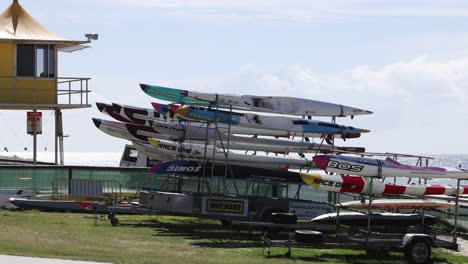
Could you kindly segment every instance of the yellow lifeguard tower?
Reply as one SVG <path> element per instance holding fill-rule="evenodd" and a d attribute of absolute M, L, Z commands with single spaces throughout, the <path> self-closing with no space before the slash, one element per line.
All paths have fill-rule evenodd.
<path fill-rule="evenodd" d="M 59 77 L 57 63 L 58 51 L 71 52 L 89 47 L 83 44 L 90 43 L 92 39 L 97 39 L 97 34 L 86 34 L 87 40 L 81 41 L 68 40 L 50 32 L 26 12 L 18 2 L 15 0 L 0 16 L 0 109 L 17 110 L 33 110 L 35 118 L 37 110 L 55 110 L 55 163 L 58 164 L 58 152 L 63 153 L 63 138 L 61 110 L 91 107 L 88 101 L 89 90 L 88 85 L 89 78 Z M 34 162 L 36 159 L 36 134 L 34 129 Z M 63 155 L 61 155 L 61 163 L 63 163 Z"/>

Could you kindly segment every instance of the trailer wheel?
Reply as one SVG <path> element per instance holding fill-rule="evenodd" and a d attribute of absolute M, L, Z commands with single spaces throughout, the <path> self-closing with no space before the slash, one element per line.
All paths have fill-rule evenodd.
<path fill-rule="evenodd" d="M 231 225 L 231 221 L 230 221 L 227 219 L 220 219 L 220 221 L 223 227 L 230 227 Z"/>
<path fill-rule="evenodd" d="M 409 264 L 430 264 L 432 263 L 431 254 L 431 247 L 429 243 L 425 240 L 421 239 L 415 239 L 405 246 L 404 253 L 406 259 Z"/>
<path fill-rule="evenodd" d="M 378 249 L 380 250 L 372 249 L 367 249 L 366 252 L 367 255 L 380 258 L 384 257 L 388 257 L 389 255 L 389 251 L 385 249 Z"/>

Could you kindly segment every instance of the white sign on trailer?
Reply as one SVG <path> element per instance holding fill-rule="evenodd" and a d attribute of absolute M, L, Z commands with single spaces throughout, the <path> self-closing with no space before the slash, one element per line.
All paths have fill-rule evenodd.
<path fill-rule="evenodd" d="M 220 197 L 202 197 L 202 214 L 205 215 L 233 216 L 237 216 L 248 217 L 248 199 L 240 199 Z"/>

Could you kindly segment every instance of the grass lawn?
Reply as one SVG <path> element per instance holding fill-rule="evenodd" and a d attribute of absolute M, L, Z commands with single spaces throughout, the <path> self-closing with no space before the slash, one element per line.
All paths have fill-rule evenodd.
<path fill-rule="evenodd" d="M 263 255 L 260 233 L 254 233 L 254 238 L 249 240 L 248 233 L 224 228 L 218 221 L 187 217 L 159 216 L 119 216 L 120 226 L 112 227 L 108 221 L 98 221 L 96 227 L 89 215 L 61 213 L 46 213 L 35 211 L 14 211 L 0 210 L 0 230 L 2 230 L 0 242 L 0 254 L 49 257 L 80 260 L 89 260 L 116 263 L 198 263 L 202 264 L 221 263 L 257 264 L 262 263 L 274 264 L 279 263 L 373 263 L 392 264 L 405 263 L 401 253 L 393 253 L 388 257 L 367 256 L 365 251 L 337 249 L 322 250 L 304 249 L 293 249 L 293 255 L 290 259 L 284 256 L 286 248 L 273 248 L 270 256 Z M 468 257 L 455 256 L 435 249 L 433 256 L 436 263 L 468 263 Z"/>

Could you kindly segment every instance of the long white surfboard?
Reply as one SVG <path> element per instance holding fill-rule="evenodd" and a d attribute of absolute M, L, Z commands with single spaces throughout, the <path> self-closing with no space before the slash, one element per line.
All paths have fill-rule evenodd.
<path fill-rule="evenodd" d="M 172 153 L 155 148 L 148 143 L 137 141 L 132 141 L 132 145 L 141 153 L 147 156 L 155 159 L 162 160 L 166 161 L 175 160 L 181 157 L 180 153 L 176 155 L 172 152 Z M 249 166 L 253 167 L 269 169 L 278 170 L 284 170 L 289 169 L 287 165 L 268 163 L 263 163 L 257 162 L 255 163 L 229 160 L 229 163 L 233 165 L 242 166 Z M 197 155 L 193 155 L 192 159 L 183 155 L 185 160 L 192 160 L 199 161 L 203 162 L 203 158 L 201 158 Z M 225 159 L 216 159 L 215 157 L 214 164 L 225 164 Z M 167 157 L 166 159 L 162 159 L 161 157 Z M 163 154 L 168 153 L 170 154 Z"/>
<path fill-rule="evenodd" d="M 251 155 L 235 153 L 231 151 L 223 152 L 222 150 L 211 145 L 195 144 L 188 144 L 152 138 L 150 137 L 149 142 L 155 150 L 167 155 L 172 155 L 180 157 L 185 157 L 201 159 L 207 158 L 207 160 L 224 161 L 227 157 L 224 155 L 227 153 L 229 161 L 255 164 L 256 163 L 273 164 L 290 166 L 301 167 L 308 167 L 312 164 L 310 160 L 303 158 L 295 158 L 271 156 Z M 207 151 L 205 156 L 205 146 Z M 212 157 L 214 152 L 214 158 Z"/>
<path fill-rule="evenodd" d="M 190 106 L 185 106 L 183 107 L 178 107 L 176 111 L 182 117 L 193 120 L 200 120 L 208 122 L 215 122 L 252 128 L 284 130 L 293 133 L 300 133 L 347 134 L 353 134 L 368 133 L 370 130 L 363 129 L 326 122 L 294 117 L 278 116 L 264 115 L 248 113 L 230 112 L 200 107 Z"/>
<path fill-rule="evenodd" d="M 241 95 L 242 96 L 232 95 L 207 93 L 193 92 L 194 91 L 182 90 L 181 95 L 189 98 L 221 105 L 230 105 L 244 108 L 256 111 L 277 113 L 284 114 L 310 116 L 350 116 L 372 114 L 372 112 L 370 111 L 348 106 L 337 104 L 307 99 L 291 97 L 269 96 Z"/>
<path fill-rule="evenodd" d="M 263 151 L 267 152 L 282 153 L 294 152 L 301 153 L 309 153 L 316 152 L 320 150 L 327 151 L 354 151 L 356 152 L 365 151 L 365 148 L 339 147 L 323 144 L 319 144 L 311 142 L 290 140 L 285 139 L 283 140 L 278 139 L 260 138 L 244 137 L 232 135 L 230 137 L 225 131 L 217 133 L 216 129 L 175 123 L 171 123 L 156 121 L 149 121 L 153 129 L 163 134 L 172 136 L 182 140 L 199 140 L 203 141 L 207 139 L 211 140 L 215 139 L 224 141 L 224 147 L 227 148 L 227 141 L 229 140 L 229 149 Z M 221 142 L 216 142 L 218 147 L 222 147 Z"/>
<path fill-rule="evenodd" d="M 342 174 L 355 174 L 363 176 L 368 176 L 399 177 L 430 178 L 468 179 L 468 170 L 454 168 L 432 167 L 425 167 L 406 165 L 395 161 L 389 158 L 385 160 L 347 156 L 329 155 L 319 155 L 313 157 L 314 163 L 320 168 L 327 171 Z"/>

